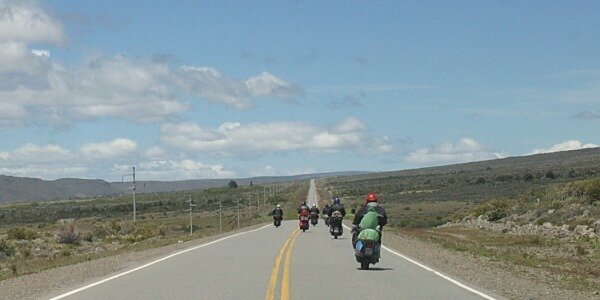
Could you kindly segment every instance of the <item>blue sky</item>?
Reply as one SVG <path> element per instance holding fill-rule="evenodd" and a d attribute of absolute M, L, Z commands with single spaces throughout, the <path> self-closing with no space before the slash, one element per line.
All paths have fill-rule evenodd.
<path fill-rule="evenodd" d="M 64 177 L 100 178 L 114 182 L 135 165 L 140 179 L 164 180 L 279 175 L 347 170 L 394 170 L 599 146 L 600 137 L 600 3 L 592 1 L 571 2 L 523 1 L 484 2 L 480 1 L 351 2 L 281 1 L 250 2 L 146 1 L 141 3 L 117 1 L 0 1 L 0 174 L 54 179 Z"/>

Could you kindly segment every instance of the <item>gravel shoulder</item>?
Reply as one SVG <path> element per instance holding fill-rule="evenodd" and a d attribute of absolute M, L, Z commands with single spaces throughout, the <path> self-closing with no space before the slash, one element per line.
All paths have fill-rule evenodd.
<path fill-rule="evenodd" d="M 387 231 L 384 235 L 384 241 L 385 245 L 405 255 L 472 287 L 479 287 L 510 299 L 600 299 L 600 295 L 588 294 L 575 291 L 564 290 L 552 285 L 544 274 L 535 274 L 532 270 L 504 263 L 487 260 L 487 259 L 445 249 L 438 245 L 420 240 L 416 238 Z M 125 271 L 181 250 L 212 241 L 229 235 L 263 226 L 265 224 L 260 224 L 235 231 L 152 249 L 118 255 L 54 269 L 0 281 L 0 299 L 46 299 L 52 295 L 57 295 L 91 283 L 119 272 Z"/>
<path fill-rule="evenodd" d="M 446 249 L 439 245 L 420 240 L 414 237 L 384 231 L 383 239 L 384 245 L 407 256 L 474 288 L 479 287 L 510 299 L 600 299 L 600 295 L 562 289 L 553 284 L 548 274 L 541 274 L 531 269 L 500 262 L 488 260 L 488 259 Z"/>

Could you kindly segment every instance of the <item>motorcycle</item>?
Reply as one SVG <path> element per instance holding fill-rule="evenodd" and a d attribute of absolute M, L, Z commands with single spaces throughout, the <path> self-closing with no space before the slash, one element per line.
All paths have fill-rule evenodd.
<path fill-rule="evenodd" d="M 323 221 L 324 219 L 325 226 L 329 227 L 330 223 L 329 221 L 329 217 L 325 214 L 323 216 Z"/>
<path fill-rule="evenodd" d="M 316 212 L 312 212 L 310 215 L 310 220 L 312 225 L 315 226 L 318 224 L 318 220 L 319 216 Z"/>
<path fill-rule="evenodd" d="M 274 225 L 277 229 L 280 225 L 281 226 L 282 217 L 273 217 Z"/>
<path fill-rule="evenodd" d="M 355 247 L 355 255 L 356 261 L 360 263 L 361 269 L 365 270 L 369 269 L 370 264 L 375 264 L 379 262 L 380 254 L 379 231 L 374 229 L 364 229 L 359 232 Z"/>
<path fill-rule="evenodd" d="M 329 221 L 330 227 L 330 234 L 336 239 L 340 236 L 341 236 L 343 232 L 342 221 L 342 216 L 341 212 L 337 211 L 332 212 L 331 220 Z"/>
<path fill-rule="evenodd" d="M 299 228 L 304 232 L 309 229 L 309 220 L 308 213 L 305 211 L 304 211 L 300 214 L 299 221 Z"/>

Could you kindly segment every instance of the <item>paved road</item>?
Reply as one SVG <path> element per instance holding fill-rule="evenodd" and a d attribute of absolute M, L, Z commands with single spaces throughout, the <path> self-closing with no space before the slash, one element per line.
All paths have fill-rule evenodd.
<path fill-rule="evenodd" d="M 124 275 L 115 274 L 115 278 L 64 296 L 65 299 L 297 299 L 305 298 L 314 299 L 478 299 L 484 298 L 398 256 L 387 251 L 382 253 L 381 262 L 371 270 L 360 270 L 359 265 L 354 259 L 348 230 L 337 241 L 332 238 L 322 222 L 303 233 L 297 230 L 297 220 L 283 221 L 281 228 L 269 226 L 221 240 L 168 258 Z M 307 203 L 316 203 L 316 192 L 312 181 Z"/>

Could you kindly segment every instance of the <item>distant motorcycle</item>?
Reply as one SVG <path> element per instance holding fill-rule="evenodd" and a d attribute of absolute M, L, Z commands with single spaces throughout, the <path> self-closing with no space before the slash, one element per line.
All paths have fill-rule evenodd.
<path fill-rule="evenodd" d="M 359 232 L 355 247 L 355 255 L 356 261 L 360 263 L 361 269 L 365 270 L 369 269 L 370 264 L 375 264 L 379 262 L 380 254 L 379 231 L 375 229 L 364 229 Z"/>
<path fill-rule="evenodd" d="M 308 214 L 306 211 L 302 211 L 299 218 L 299 225 L 300 229 L 304 232 L 309 229 L 309 219 Z"/>
<path fill-rule="evenodd" d="M 340 236 L 341 236 L 343 232 L 342 221 L 342 215 L 340 211 L 334 211 L 329 221 L 330 230 L 330 234 L 336 239 Z"/>
<path fill-rule="evenodd" d="M 325 214 L 324 216 L 323 214 L 323 218 L 325 225 L 325 226 L 329 227 L 330 223 L 329 221 L 329 217 Z"/>
<path fill-rule="evenodd" d="M 318 221 L 319 217 L 318 213 L 314 212 L 313 211 L 310 215 L 310 220 L 312 225 L 314 226 L 318 224 Z"/>
<path fill-rule="evenodd" d="M 273 217 L 274 223 L 274 225 L 277 229 L 280 225 L 281 226 L 282 217 L 281 216 L 277 217 L 275 216 Z"/>

